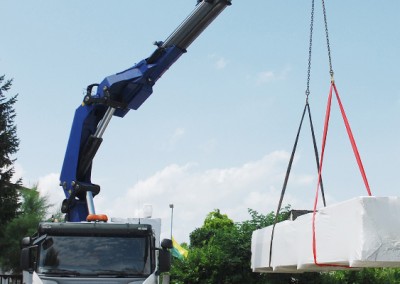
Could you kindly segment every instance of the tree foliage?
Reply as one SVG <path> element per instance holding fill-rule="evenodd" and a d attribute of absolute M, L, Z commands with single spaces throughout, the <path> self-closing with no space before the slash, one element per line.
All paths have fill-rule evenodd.
<path fill-rule="evenodd" d="M 12 85 L 12 80 L 6 80 L 4 74 L 0 78 L 0 237 L 3 235 L 6 224 L 16 217 L 20 205 L 19 200 L 18 188 L 21 182 L 19 180 L 15 185 L 11 181 L 15 171 L 13 165 L 14 161 L 12 155 L 16 153 L 18 149 L 19 143 L 16 132 L 16 127 L 14 123 L 15 115 L 14 105 L 17 100 L 17 95 L 13 96 L 10 98 L 6 98 L 5 94 L 9 91 Z"/>
<path fill-rule="evenodd" d="M 40 221 L 44 220 L 50 206 L 45 197 L 41 197 L 35 186 L 34 188 L 21 190 L 22 201 L 21 210 L 16 218 L 12 219 L 5 227 L 3 236 L 0 240 L 0 263 L 4 271 L 12 271 L 16 273 L 21 271 L 19 267 L 20 253 L 20 245 L 22 238 L 33 235 L 37 229 Z"/>
<path fill-rule="evenodd" d="M 272 212 L 265 216 L 253 210 L 248 210 L 252 220 L 236 223 L 217 209 L 208 214 L 201 228 L 195 229 L 190 235 L 190 244 L 188 258 L 182 261 L 174 258 L 172 274 L 172 283 L 183 283 L 187 284 L 198 283 L 210 284 L 235 283 L 269 283 L 267 282 L 260 282 L 268 276 L 255 273 L 250 270 L 251 248 L 251 238 L 252 232 L 256 229 L 264 227 L 273 223 L 276 215 Z M 289 207 L 285 207 L 279 215 L 279 220 L 285 218 L 288 214 Z"/>
<path fill-rule="evenodd" d="M 322 274 L 323 284 L 338 284 L 342 283 L 363 284 L 400 284 L 400 269 L 396 268 L 364 268 L 366 269 L 351 271 L 338 271 L 326 273 Z"/>

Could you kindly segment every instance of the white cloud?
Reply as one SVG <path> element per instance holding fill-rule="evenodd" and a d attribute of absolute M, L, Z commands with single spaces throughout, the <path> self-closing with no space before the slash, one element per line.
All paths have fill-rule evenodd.
<path fill-rule="evenodd" d="M 222 57 L 218 59 L 215 64 L 216 69 L 224 69 L 227 65 L 229 62 L 224 58 Z"/>
<path fill-rule="evenodd" d="M 104 213 L 111 217 L 139 217 L 142 213 L 142 205 L 147 204 L 153 204 L 153 217 L 162 219 L 163 226 L 162 230 L 165 236 L 170 235 L 171 210 L 168 204 L 174 204 L 173 234 L 179 242 L 188 241 L 190 232 L 201 226 L 207 214 L 217 208 L 237 222 L 249 219 L 248 208 L 254 209 L 263 214 L 276 210 L 289 157 L 289 153 L 282 151 L 275 151 L 255 161 L 251 161 L 237 167 L 209 169 L 204 171 L 199 170 L 197 163 L 191 163 L 184 165 L 171 164 L 147 178 L 138 181 L 124 193 L 119 195 L 113 190 L 103 187 L 102 193 L 95 197 L 96 212 Z M 54 204 L 53 213 L 58 208 L 65 197 L 59 185 L 59 174 L 52 173 L 39 178 L 38 187 L 40 194 L 49 198 L 50 203 Z M 312 176 L 299 174 L 291 174 L 291 189 L 308 187 L 316 180 Z M 304 208 L 303 196 L 299 194 L 291 194 L 292 190 L 285 195 L 285 204 L 295 205 L 299 208 Z"/>
<path fill-rule="evenodd" d="M 51 173 L 47 175 L 39 178 L 37 183 L 32 184 L 22 179 L 22 182 L 25 187 L 30 188 L 37 186 L 40 195 L 47 198 L 48 203 L 52 206 L 49 211 L 50 215 L 58 211 L 62 201 L 65 197 L 61 188 L 59 185 L 59 174 Z M 16 182 L 18 179 L 23 178 L 25 172 L 21 164 L 15 162 L 14 167 L 15 172 L 13 177 L 12 182 Z"/>
<path fill-rule="evenodd" d="M 235 221 L 242 221 L 250 218 L 246 209 L 250 208 L 265 214 L 276 209 L 281 187 L 289 156 L 286 152 L 276 151 L 256 161 L 249 162 L 237 167 L 222 169 L 212 169 L 204 171 L 197 170 L 196 164 L 179 165 L 173 164 L 166 167 L 149 178 L 139 181 L 123 195 L 105 203 L 96 203 L 100 211 L 114 217 L 137 217 L 141 210 L 141 205 L 149 203 L 153 205 L 153 216 L 163 219 L 163 231 L 167 236 L 170 228 L 170 212 L 169 204 L 174 204 L 174 234 L 179 241 L 188 241 L 190 232 L 201 226 L 204 219 L 208 213 L 217 208 Z M 305 176 L 293 176 L 291 183 L 296 185 L 299 181 L 301 186 L 312 181 L 312 178 Z M 288 194 L 285 198 L 285 203 L 303 205 L 301 201 Z"/>
<path fill-rule="evenodd" d="M 276 75 L 273 71 L 265 71 L 258 73 L 257 78 L 257 83 L 261 84 L 266 83 L 268 83 L 272 81 L 276 80 L 277 76 Z"/>
<path fill-rule="evenodd" d="M 22 178 L 25 172 L 24 171 L 23 167 L 17 162 L 13 164 L 14 168 L 14 174 L 11 180 L 11 182 L 15 183 L 16 182 L 21 178 Z"/>
<path fill-rule="evenodd" d="M 214 54 L 209 56 L 214 62 L 214 67 L 219 70 L 224 69 L 229 63 L 229 61 L 223 57 Z"/>
<path fill-rule="evenodd" d="M 256 83 L 259 84 L 264 84 L 272 82 L 279 80 L 283 80 L 286 79 L 287 75 L 290 72 L 291 68 L 289 67 L 287 67 L 282 70 L 278 72 L 269 70 L 265 71 L 259 72 L 256 77 Z"/>
<path fill-rule="evenodd" d="M 183 137 L 185 133 L 185 129 L 181 127 L 175 129 L 169 140 L 169 147 L 172 147 L 176 145 Z"/>
<path fill-rule="evenodd" d="M 53 207 L 51 208 L 49 213 L 54 213 L 60 208 L 62 200 L 66 197 L 65 196 L 62 189 L 59 184 L 59 174 L 53 173 L 51 173 L 47 175 L 39 178 L 38 183 L 38 190 L 41 195 L 42 196 L 46 196 L 48 199 L 49 204 L 53 205 Z"/>

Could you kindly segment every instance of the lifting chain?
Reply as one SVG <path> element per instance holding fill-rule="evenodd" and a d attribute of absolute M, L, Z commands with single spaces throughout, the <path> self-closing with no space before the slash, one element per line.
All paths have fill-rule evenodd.
<path fill-rule="evenodd" d="M 331 52 L 329 38 L 328 28 L 326 10 L 325 6 L 325 2 L 326 1 L 322 0 L 322 4 L 324 19 L 325 26 L 325 30 L 327 46 L 329 61 L 330 72 L 331 78 L 332 83 L 334 80 L 334 74 L 332 66 Z"/>
<path fill-rule="evenodd" d="M 306 101 L 308 104 L 308 99 L 310 92 L 310 87 L 309 89 L 310 83 L 311 64 L 312 55 L 312 51 L 313 33 L 314 15 L 314 0 L 312 0 L 311 18 L 310 25 L 310 30 L 309 49 L 308 65 L 307 76 L 307 86 L 305 94 L 306 94 Z"/>
<path fill-rule="evenodd" d="M 310 29 L 309 50 L 308 64 L 307 77 L 307 87 L 305 92 L 306 96 L 306 102 L 308 102 L 308 98 L 310 94 L 310 87 L 309 89 L 310 83 L 311 66 L 312 56 L 312 51 L 313 37 L 314 15 L 314 0 L 312 0 L 311 18 L 310 25 Z M 327 47 L 328 55 L 331 80 L 332 82 L 334 79 L 334 74 L 332 64 L 332 60 L 330 44 L 329 37 L 326 8 L 324 0 L 322 0 L 323 15 L 324 17 L 325 32 Z"/>

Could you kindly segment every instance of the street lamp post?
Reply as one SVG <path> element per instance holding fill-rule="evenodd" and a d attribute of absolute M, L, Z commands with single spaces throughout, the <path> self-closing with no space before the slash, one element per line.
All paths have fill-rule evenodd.
<path fill-rule="evenodd" d="M 172 235 L 173 221 L 173 212 L 174 206 L 175 205 L 171 204 L 169 206 L 171 209 L 171 230 L 170 228 L 171 234 L 171 241 L 172 239 Z"/>

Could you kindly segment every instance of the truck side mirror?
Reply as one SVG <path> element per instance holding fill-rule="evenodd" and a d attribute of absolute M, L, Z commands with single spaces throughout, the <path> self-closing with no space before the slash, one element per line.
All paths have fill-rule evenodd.
<path fill-rule="evenodd" d="M 171 254 L 168 250 L 164 249 L 160 249 L 162 250 L 159 250 L 158 259 L 158 273 L 169 272 L 171 268 Z"/>
<path fill-rule="evenodd" d="M 173 248 L 173 244 L 172 240 L 168 239 L 163 239 L 161 242 L 161 247 L 164 249 L 171 249 Z"/>
<path fill-rule="evenodd" d="M 169 250 L 173 248 L 173 244 L 172 240 L 168 239 L 163 239 L 161 242 L 161 248 L 163 249 L 158 249 L 158 273 L 169 272 L 171 268 L 171 254 Z"/>
<path fill-rule="evenodd" d="M 31 238 L 29 237 L 24 237 L 21 242 L 21 247 L 26 247 L 30 245 L 31 243 Z"/>
<path fill-rule="evenodd" d="M 31 259 L 31 249 L 29 248 L 23 248 L 21 251 L 20 261 L 20 265 L 22 270 L 27 270 L 25 271 L 32 269 L 30 261 Z"/>

